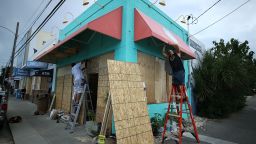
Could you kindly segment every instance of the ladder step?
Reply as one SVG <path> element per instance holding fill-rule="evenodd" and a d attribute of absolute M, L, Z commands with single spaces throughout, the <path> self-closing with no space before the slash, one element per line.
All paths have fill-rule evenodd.
<path fill-rule="evenodd" d="M 71 116 L 76 116 L 76 114 L 74 113 L 70 113 Z"/>
<path fill-rule="evenodd" d="M 187 95 L 186 94 L 186 89 L 185 85 L 172 85 L 172 88 L 170 92 L 171 92 L 168 104 L 169 104 L 167 109 L 168 115 L 167 119 L 169 119 L 171 121 L 175 121 L 175 119 L 171 117 L 176 117 L 177 120 L 178 118 L 178 123 L 176 120 L 176 124 L 175 124 L 177 128 L 173 128 L 174 132 L 180 132 L 173 135 L 172 136 L 176 137 L 176 143 L 181 143 L 182 141 L 182 135 L 179 134 L 182 133 L 186 131 L 192 133 L 192 134 L 196 139 L 196 140 L 199 144 L 200 142 L 198 135 L 197 129 L 195 125 L 194 119 L 191 111 L 192 109 L 189 103 L 189 99 Z M 163 143 L 165 139 L 166 129 L 168 122 L 169 121 L 166 120 L 164 124 L 164 128 L 162 136 L 162 141 Z M 188 120 L 186 120 L 181 117 L 184 112 L 184 115 L 188 115 Z M 172 111 L 169 113 L 170 109 Z M 171 107 L 169 107 L 170 106 L 171 104 Z"/>
<path fill-rule="evenodd" d="M 177 117 L 181 117 L 179 115 L 173 114 L 169 114 L 169 116 Z"/>

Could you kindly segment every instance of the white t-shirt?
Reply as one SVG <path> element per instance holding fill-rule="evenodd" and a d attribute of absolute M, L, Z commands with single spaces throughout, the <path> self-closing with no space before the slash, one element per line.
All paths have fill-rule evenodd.
<path fill-rule="evenodd" d="M 81 63 L 78 63 L 72 67 L 72 74 L 74 78 L 74 81 L 80 80 L 85 78 L 84 77 L 83 73 L 81 69 Z"/>

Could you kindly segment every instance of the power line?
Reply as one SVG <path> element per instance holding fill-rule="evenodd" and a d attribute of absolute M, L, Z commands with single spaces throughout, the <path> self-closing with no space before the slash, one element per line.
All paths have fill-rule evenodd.
<path fill-rule="evenodd" d="M 233 13 L 240 8 L 250 1 L 251 0 L 248 0 L 242 4 L 235 9 L 229 13 L 225 15 L 221 18 L 217 20 L 211 24 L 201 30 L 197 32 L 190 36 L 198 35 L 197 34 L 205 30 L 214 25 L 220 21 L 228 16 Z"/>
<path fill-rule="evenodd" d="M 45 0 L 42 0 L 41 3 L 40 3 L 32 14 L 27 20 L 27 21 L 33 18 L 36 13 L 37 15 L 39 8 L 40 10 L 40 8 L 42 4 Z M 25 25 L 22 29 L 24 29 L 26 30 L 23 31 L 23 33 L 22 31 L 20 35 L 24 34 L 24 32 L 25 32 L 29 29 L 26 29 L 25 28 L 28 26 L 28 23 L 26 24 Z"/>
<path fill-rule="evenodd" d="M 30 28 L 31 29 L 37 21 L 42 15 L 47 8 L 50 4 L 52 1 L 53 0 L 50 0 L 46 5 L 44 8 L 40 13 L 35 19 L 32 23 L 28 28 L 26 31 L 25 29 L 26 33 L 18 43 L 17 46 L 22 42 L 23 38 L 25 38 L 26 35 Z M 23 33 L 24 33 L 24 32 L 23 31 Z"/>
<path fill-rule="evenodd" d="M 42 28 L 49 20 L 57 11 L 62 5 L 65 1 L 66 0 L 63 0 L 59 1 L 59 2 L 47 16 L 44 20 L 37 28 L 33 33 L 26 41 L 21 47 L 17 52 L 16 50 L 15 57 L 25 48 L 24 46 L 29 43 Z"/>
<path fill-rule="evenodd" d="M 14 35 L 16 34 L 13 32 L 13 31 L 6 27 L 2 26 L 0 26 L 0 27 L 5 29 L 10 32 Z"/>
<path fill-rule="evenodd" d="M 39 19 L 50 4 L 52 1 L 53 0 L 50 0 L 46 5 L 44 8 L 36 18 L 30 26 L 31 27 L 27 27 L 30 29 L 27 29 L 26 35 L 25 33 L 22 39 L 21 39 L 17 45 L 18 46 L 23 40 L 27 34 L 34 25 L 38 19 Z M 25 44 L 21 44 L 23 45 L 16 51 L 16 53 L 20 51 L 22 50 L 20 49 L 24 49 L 21 47 L 25 46 Z"/>
<path fill-rule="evenodd" d="M 219 0 L 216 2 L 210 7 L 201 14 L 196 18 L 192 21 L 192 23 L 199 19 L 199 18 L 212 8 L 222 0 Z"/>

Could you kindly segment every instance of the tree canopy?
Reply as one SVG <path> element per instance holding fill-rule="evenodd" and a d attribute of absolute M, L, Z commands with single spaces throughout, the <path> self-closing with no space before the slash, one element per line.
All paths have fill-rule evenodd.
<path fill-rule="evenodd" d="M 219 118 L 227 116 L 231 113 L 239 110 L 245 106 L 245 95 L 252 95 L 252 90 L 256 85 L 256 60 L 253 58 L 254 52 L 249 50 L 248 41 L 242 42 L 242 43 L 237 40 L 232 38 L 231 40 L 226 43 L 222 38 L 219 42 L 213 41 L 214 47 L 206 52 L 199 66 L 195 68 L 193 74 L 195 81 L 195 85 L 194 90 L 196 98 L 197 104 L 197 109 L 199 115 L 211 118 Z"/>

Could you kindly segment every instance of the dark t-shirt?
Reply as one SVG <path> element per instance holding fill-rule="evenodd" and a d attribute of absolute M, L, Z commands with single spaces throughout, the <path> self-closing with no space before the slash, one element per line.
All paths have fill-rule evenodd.
<path fill-rule="evenodd" d="M 169 56 L 169 60 L 173 73 L 180 71 L 185 71 L 181 58 L 175 53 L 174 52 L 174 57 L 175 57 L 172 61 L 170 58 Z"/>

